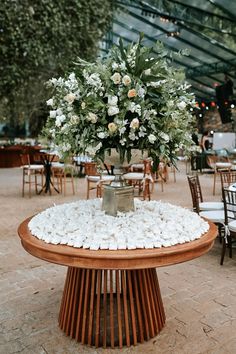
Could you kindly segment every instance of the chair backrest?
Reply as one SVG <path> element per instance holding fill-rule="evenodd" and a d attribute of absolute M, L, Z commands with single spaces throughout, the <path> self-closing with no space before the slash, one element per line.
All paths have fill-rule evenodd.
<path fill-rule="evenodd" d="M 200 211 L 199 203 L 203 201 L 199 178 L 196 174 L 196 176 L 187 176 L 191 194 L 193 207 L 193 211 L 197 212 L 198 214 Z"/>
<path fill-rule="evenodd" d="M 236 182 L 236 171 L 224 171 L 226 172 L 221 171 L 220 173 L 221 181 L 222 190 L 223 192 L 223 188 L 229 187 L 232 184 Z"/>
<path fill-rule="evenodd" d="M 149 174 L 153 173 L 152 172 L 152 160 L 150 159 L 145 159 L 144 161 L 143 159 L 144 167 L 144 175 Z"/>
<path fill-rule="evenodd" d="M 84 165 L 84 170 L 86 175 L 89 176 L 99 176 L 100 174 L 98 172 L 97 167 L 97 163 L 95 162 L 85 162 Z"/>
<path fill-rule="evenodd" d="M 225 221 L 225 225 L 228 225 L 229 222 L 236 219 L 236 191 L 232 191 L 228 188 L 223 188 L 223 199 L 224 203 Z"/>
<path fill-rule="evenodd" d="M 216 163 L 219 162 L 229 162 L 229 158 L 227 156 L 217 155 L 208 155 L 207 158 L 207 162 L 210 167 L 214 169 L 216 169 Z"/>
<path fill-rule="evenodd" d="M 21 154 L 20 157 L 22 165 L 25 166 L 27 165 L 30 166 L 30 158 L 29 154 Z"/>

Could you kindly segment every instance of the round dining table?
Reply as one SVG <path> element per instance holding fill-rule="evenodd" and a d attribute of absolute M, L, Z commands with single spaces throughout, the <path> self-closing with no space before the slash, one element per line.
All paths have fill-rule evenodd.
<path fill-rule="evenodd" d="M 191 260 L 204 254 L 210 250 L 217 234 L 217 227 L 209 221 L 209 230 L 197 240 L 173 246 L 149 249 L 119 250 L 93 250 L 61 245 L 49 244 L 32 235 L 29 229 L 28 224 L 31 218 L 27 218 L 19 227 L 18 231 L 23 248 L 32 255 L 43 260 L 68 267 L 59 315 L 59 327 L 70 337 L 83 344 L 98 347 L 120 347 L 134 345 L 144 342 L 157 335 L 165 325 L 165 314 L 156 269 L 158 267 L 167 266 Z"/>

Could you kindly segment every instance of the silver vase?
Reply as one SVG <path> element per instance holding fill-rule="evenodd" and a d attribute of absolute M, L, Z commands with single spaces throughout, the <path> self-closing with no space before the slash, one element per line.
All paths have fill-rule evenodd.
<path fill-rule="evenodd" d="M 104 210 L 106 214 L 113 216 L 117 216 L 117 212 L 123 212 L 134 211 L 134 190 L 133 186 L 127 185 L 123 177 L 124 169 L 120 166 L 115 166 L 114 171 L 115 178 L 110 185 L 105 185 L 104 188 L 102 204 L 102 210 Z"/>

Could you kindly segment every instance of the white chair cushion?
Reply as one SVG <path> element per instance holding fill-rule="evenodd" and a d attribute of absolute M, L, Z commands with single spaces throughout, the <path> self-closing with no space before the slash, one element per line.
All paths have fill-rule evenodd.
<path fill-rule="evenodd" d="M 218 210 L 222 210 L 224 209 L 224 205 L 223 202 L 201 202 L 203 203 L 199 203 L 199 207 L 201 211 L 205 211 Z"/>
<path fill-rule="evenodd" d="M 51 165 L 52 167 L 59 168 L 63 168 L 65 166 L 64 163 L 56 162 L 52 162 Z"/>
<path fill-rule="evenodd" d="M 235 232 L 236 232 L 236 220 L 232 220 L 234 221 L 229 222 L 228 227 L 230 231 Z"/>
<path fill-rule="evenodd" d="M 115 178 L 115 176 L 113 175 L 102 175 L 101 177 L 101 181 L 113 181 Z"/>
<path fill-rule="evenodd" d="M 227 162 L 216 162 L 215 166 L 218 168 L 228 168 L 232 166 L 232 164 Z"/>
<path fill-rule="evenodd" d="M 86 176 L 86 179 L 91 182 L 96 182 L 100 181 L 101 177 L 100 179 L 100 176 Z"/>
<path fill-rule="evenodd" d="M 133 172 L 129 172 L 131 173 L 127 173 L 123 175 L 123 178 L 127 180 L 142 180 L 144 177 L 143 173 Z"/>
<path fill-rule="evenodd" d="M 199 213 L 200 216 L 205 218 L 208 219 L 214 223 L 221 223 L 223 224 L 225 220 L 224 211 L 225 210 L 216 210 L 212 211 L 203 211 Z"/>
<path fill-rule="evenodd" d="M 44 168 L 44 165 L 25 165 L 21 167 L 25 169 L 35 170 L 39 170 Z"/>

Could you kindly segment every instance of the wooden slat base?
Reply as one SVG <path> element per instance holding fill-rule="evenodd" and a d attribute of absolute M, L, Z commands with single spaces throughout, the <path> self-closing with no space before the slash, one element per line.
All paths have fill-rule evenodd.
<path fill-rule="evenodd" d="M 149 339 L 157 335 L 161 330 L 165 323 L 165 315 L 156 270 L 154 269 L 130 270 L 100 270 L 82 269 L 69 267 L 64 289 L 59 317 L 59 326 L 67 335 L 81 343 L 98 347 L 120 347 L 134 345 Z"/>

